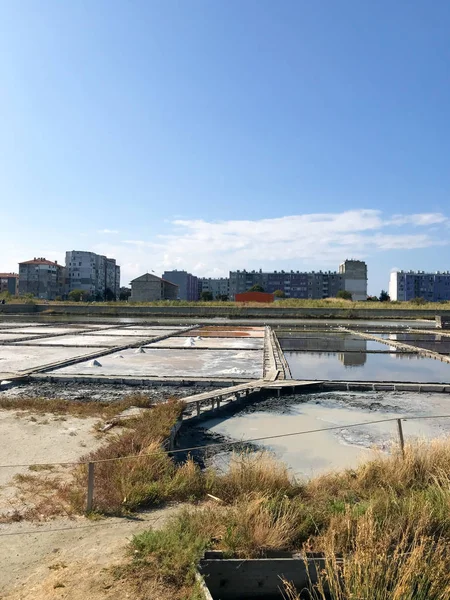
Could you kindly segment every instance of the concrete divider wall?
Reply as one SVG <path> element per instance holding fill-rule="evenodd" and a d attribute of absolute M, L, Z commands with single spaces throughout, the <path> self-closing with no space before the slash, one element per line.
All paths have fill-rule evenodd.
<path fill-rule="evenodd" d="M 228 306 L 223 307 L 198 305 L 194 306 L 145 306 L 119 305 L 115 306 L 99 304 L 86 305 L 66 304 L 6 304 L 0 306 L 0 313 L 16 314 L 25 313 L 35 313 L 51 315 L 85 315 L 155 317 L 207 317 L 214 318 L 218 317 L 267 319 L 268 318 L 320 318 L 361 319 L 365 320 L 380 319 L 418 319 L 425 318 L 434 319 L 436 315 L 450 317 L 450 310 L 443 310 L 437 306 L 435 310 L 415 309 L 374 309 L 320 308 L 288 308 L 278 307 L 268 308 Z"/>
<path fill-rule="evenodd" d="M 200 561 L 199 572 L 204 579 L 210 597 L 214 600 L 274 600 L 281 598 L 282 580 L 293 583 L 298 592 L 310 589 L 311 584 L 316 584 L 318 580 L 318 571 L 322 571 L 326 564 L 323 558 L 303 561 L 299 558 L 280 558 L 276 559 L 236 559 L 212 560 L 204 559 Z"/>
<path fill-rule="evenodd" d="M 0 313 L 9 314 L 30 314 L 38 312 L 37 305 L 29 303 L 31 304 L 3 304 L 5 305 L 0 304 Z"/>

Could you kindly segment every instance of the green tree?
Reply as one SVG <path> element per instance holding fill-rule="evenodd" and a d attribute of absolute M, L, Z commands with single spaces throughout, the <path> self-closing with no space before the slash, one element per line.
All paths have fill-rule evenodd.
<path fill-rule="evenodd" d="M 116 299 L 116 297 L 113 291 L 108 287 L 105 291 L 105 298 L 104 296 L 105 301 L 109 302 L 117 300 Z"/>
<path fill-rule="evenodd" d="M 285 292 L 282 290 L 277 290 L 273 293 L 276 298 L 285 298 L 286 296 Z"/>
<path fill-rule="evenodd" d="M 417 305 L 421 305 L 426 304 L 426 300 L 422 297 L 415 297 L 415 298 L 411 300 L 411 302 Z"/>
<path fill-rule="evenodd" d="M 390 301 L 390 297 L 387 291 L 383 290 L 382 290 L 379 297 L 379 301 L 382 302 L 388 302 Z"/>
<path fill-rule="evenodd" d="M 339 290 L 336 295 L 336 297 L 341 299 L 348 300 L 352 301 L 352 295 L 349 291 L 345 290 Z"/>
<path fill-rule="evenodd" d="M 119 299 L 121 301 L 126 301 L 130 298 L 131 294 L 131 289 L 125 287 L 121 287 L 123 288 L 120 288 Z"/>
<path fill-rule="evenodd" d="M 213 296 L 211 292 L 209 291 L 203 291 L 200 297 L 202 302 L 208 302 L 213 300 Z"/>
<path fill-rule="evenodd" d="M 83 297 L 84 291 L 79 289 L 75 289 L 70 292 L 69 291 L 68 298 L 69 300 L 75 302 L 79 302 L 83 300 Z"/>
<path fill-rule="evenodd" d="M 250 292 L 263 292 L 265 291 L 263 287 L 259 284 L 255 284 L 247 291 Z"/>

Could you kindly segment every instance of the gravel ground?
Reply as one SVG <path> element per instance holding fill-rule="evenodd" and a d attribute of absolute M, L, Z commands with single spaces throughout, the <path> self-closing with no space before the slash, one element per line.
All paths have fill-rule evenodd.
<path fill-rule="evenodd" d="M 58 382 L 40 381 L 17 386 L 6 389 L 0 391 L 0 398 L 35 398 L 42 397 L 50 399 L 56 398 L 81 401 L 111 401 L 120 400 L 129 395 L 140 393 L 147 394 L 156 402 L 165 400 L 169 398 L 182 398 L 193 394 L 197 391 L 204 391 L 194 387 L 170 386 L 133 386 L 118 384 L 88 384 L 76 382 Z"/>

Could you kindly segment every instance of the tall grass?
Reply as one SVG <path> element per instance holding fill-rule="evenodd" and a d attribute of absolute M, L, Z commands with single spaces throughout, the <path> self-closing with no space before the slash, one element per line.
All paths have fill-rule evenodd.
<path fill-rule="evenodd" d="M 94 510 L 106 514 L 120 514 L 147 505 L 156 505 L 167 499 L 167 484 L 174 476 L 176 467 L 162 445 L 183 411 L 183 403 L 174 401 L 155 406 L 130 422 L 126 431 L 115 436 L 105 445 L 81 458 L 81 462 L 95 462 L 94 495 Z M 87 477 L 87 468 L 83 464 L 74 472 L 74 484 L 71 495 L 71 502 L 82 513 L 83 508 Z M 125 458 L 131 456 L 138 457 L 131 459 Z"/>
<path fill-rule="evenodd" d="M 299 489 L 299 485 L 292 476 L 284 463 L 279 462 L 268 452 L 259 452 L 243 451 L 245 452 L 232 454 L 227 468 L 222 474 L 213 468 L 206 473 L 207 485 L 210 491 L 226 502 L 230 502 L 252 493 L 260 493 L 266 495 L 279 493 L 292 495 Z"/>
<path fill-rule="evenodd" d="M 380 522 L 371 510 L 359 519 L 352 538 L 352 548 L 342 555 L 333 527 L 327 530 L 323 537 L 323 555 L 325 562 L 324 567 L 318 565 L 316 569 L 318 580 L 314 582 L 310 581 L 310 592 L 312 600 L 444 600 L 450 598 L 450 552 L 448 540 L 440 536 L 433 537 L 427 534 L 428 527 L 426 514 L 422 513 L 418 521 L 409 521 L 401 531 L 393 531 L 390 527 L 390 520 L 386 523 Z M 284 596 L 289 600 L 299 600 L 300 596 L 291 582 L 284 582 L 285 592 Z"/>
<path fill-rule="evenodd" d="M 263 556 L 272 550 L 323 552 L 326 567 L 319 572 L 319 584 L 311 585 L 310 594 L 314 600 L 442 600 L 450 598 L 450 440 L 407 445 L 405 459 L 397 454 L 389 457 L 378 455 L 357 469 L 321 476 L 302 485 L 289 477 L 289 473 L 272 459 L 263 456 L 254 461 L 245 456 L 234 457 L 229 471 L 223 474 L 204 474 L 205 486 L 200 489 L 212 491 L 224 501 L 220 504 L 207 504 L 182 512 L 162 529 L 151 533 L 152 544 L 139 545 L 142 538 L 134 539 L 133 548 L 139 547 L 140 577 L 147 577 L 149 572 L 163 585 L 169 585 L 171 598 L 186 598 L 196 590 L 191 576 L 203 548 L 221 549 L 228 556 L 245 558 Z M 172 563 L 178 561 L 177 551 L 155 552 L 154 547 L 162 547 L 185 537 L 202 542 L 181 551 L 184 567 Z M 298 598 L 298 592 L 287 582 L 284 594 L 286 598 Z M 127 568 L 134 569 L 136 564 L 132 559 Z M 122 575 L 128 577 L 130 572 L 126 568 Z M 190 477 L 197 477 L 189 466 Z M 170 579 L 173 573 L 177 573 L 176 579 Z"/>
<path fill-rule="evenodd" d="M 150 302 L 127 302 L 123 301 L 111 302 L 94 302 L 95 305 L 113 308 L 141 306 L 172 307 L 189 307 L 193 309 L 203 307 L 241 308 L 246 307 L 260 307 L 276 309 L 283 308 L 331 308 L 339 308 L 373 310 L 379 309 L 388 310 L 417 309 L 436 312 L 450 309 L 450 301 L 417 303 L 417 301 L 399 302 L 401 301 L 387 302 L 372 301 L 368 302 L 355 302 L 337 298 L 315 299 L 301 299 L 291 298 L 289 299 L 281 299 L 272 303 L 247 302 L 243 303 L 231 301 L 211 301 L 205 302 L 201 301 L 165 300 Z M 44 301 L 49 307 L 47 313 L 51 313 L 51 306 L 76 305 L 90 307 L 93 302 L 74 302 L 66 301 Z M 39 299 L 29 299 L 14 297 L 7 301 L 11 304 L 42 303 Z"/>

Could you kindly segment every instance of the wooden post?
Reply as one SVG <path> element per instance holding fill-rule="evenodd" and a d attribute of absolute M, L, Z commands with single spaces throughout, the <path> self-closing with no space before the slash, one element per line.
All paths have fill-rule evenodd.
<path fill-rule="evenodd" d="M 198 401 L 196 401 L 196 408 L 197 416 L 200 416 L 201 409 L 200 408 L 200 402 Z"/>
<path fill-rule="evenodd" d="M 397 419 L 397 424 L 399 440 L 400 447 L 403 459 L 405 456 L 404 439 L 402 426 L 401 419 Z"/>
<path fill-rule="evenodd" d="M 221 401 L 220 397 L 219 397 L 216 402 L 216 408 L 218 409 L 220 406 Z"/>
<path fill-rule="evenodd" d="M 88 482 L 87 499 L 86 512 L 88 513 L 92 511 L 93 504 L 94 486 L 94 473 L 95 463 L 89 461 L 88 466 Z"/>

